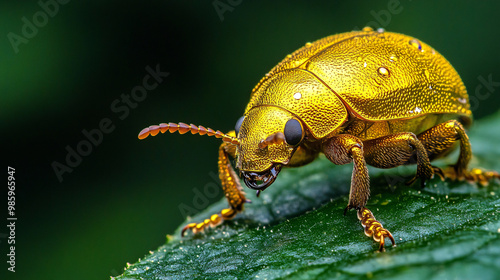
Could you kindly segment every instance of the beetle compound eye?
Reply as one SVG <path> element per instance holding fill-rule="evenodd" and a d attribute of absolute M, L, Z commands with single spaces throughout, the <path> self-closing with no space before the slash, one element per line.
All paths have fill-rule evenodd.
<path fill-rule="evenodd" d="M 241 116 L 243 117 L 240 117 L 236 123 L 235 128 L 236 135 L 238 135 L 243 121 L 245 117 L 246 116 Z"/>
<path fill-rule="evenodd" d="M 295 146 L 299 144 L 302 141 L 304 134 L 301 123 L 298 120 L 294 119 L 289 119 L 285 125 L 284 134 L 286 143 L 290 145 Z"/>

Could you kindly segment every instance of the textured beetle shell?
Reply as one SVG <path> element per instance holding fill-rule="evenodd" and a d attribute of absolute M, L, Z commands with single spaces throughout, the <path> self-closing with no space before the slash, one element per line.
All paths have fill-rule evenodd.
<path fill-rule="evenodd" d="M 361 120 L 380 121 L 413 118 L 429 114 L 448 114 L 459 115 L 470 121 L 472 117 L 467 92 L 457 72 L 445 58 L 429 46 L 412 37 L 395 33 L 366 30 L 333 35 L 309 44 L 289 55 L 266 75 L 252 91 L 251 99 L 245 111 L 245 115 L 254 107 L 265 105 L 274 105 L 286 109 L 301 119 L 315 138 L 325 137 L 339 127 L 348 117 L 347 110 Z M 304 83 L 303 87 L 290 88 L 290 83 Z M 300 99 L 293 98 L 296 92 L 302 94 Z M 276 85 L 281 83 L 281 93 Z M 296 80 L 288 75 L 298 76 Z"/>

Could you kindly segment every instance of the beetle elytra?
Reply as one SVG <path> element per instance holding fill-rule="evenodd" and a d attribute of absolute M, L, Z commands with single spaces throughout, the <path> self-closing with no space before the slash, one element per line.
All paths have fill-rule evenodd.
<path fill-rule="evenodd" d="M 459 75 L 444 57 L 428 45 L 412 37 L 380 30 L 375 31 L 368 27 L 362 30 L 339 34 L 327 37 L 306 45 L 288 56 L 263 77 L 252 91 L 249 102 L 242 117 L 237 121 L 235 130 L 225 133 L 200 126 L 170 123 L 150 126 L 138 133 L 140 140 L 166 131 L 214 136 L 223 140 L 219 149 L 218 170 L 223 189 L 230 206 L 200 223 L 190 223 L 183 230 L 182 234 L 189 230 L 196 234 L 207 227 L 213 227 L 243 211 L 243 206 L 247 201 L 241 187 L 239 179 L 230 162 L 230 157 L 236 158 L 236 167 L 240 172 L 247 187 L 261 192 L 273 183 L 283 167 L 297 167 L 312 162 L 321 152 L 333 163 L 339 165 L 353 163 L 353 169 L 349 201 L 345 211 L 356 209 L 366 234 L 379 243 L 379 250 L 384 250 L 385 237 L 395 244 L 392 234 L 377 221 L 370 210 L 365 207 L 370 194 L 367 164 L 379 168 L 390 168 L 415 162 L 417 166 L 416 174 L 409 184 L 420 178 L 422 186 L 436 174 L 442 178 L 465 180 L 486 184 L 491 179 L 500 177 L 496 172 L 477 169 L 468 170 L 468 164 L 472 155 L 470 143 L 465 130 L 472 122 L 472 114 L 466 89 Z M 432 165 L 429 161 L 447 154 L 458 142 L 460 147 L 457 163 L 443 170 Z"/>

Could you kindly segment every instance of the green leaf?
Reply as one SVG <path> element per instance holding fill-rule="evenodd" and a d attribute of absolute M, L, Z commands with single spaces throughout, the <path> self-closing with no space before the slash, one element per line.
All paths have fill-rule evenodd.
<path fill-rule="evenodd" d="M 275 183 L 258 198 L 252 193 L 247 194 L 254 203 L 246 205 L 246 210 L 236 218 L 200 236 L 180 237 L 181 225 L 174 235 L 167 238 L 167 243 L 126 269 L 124 274 L 115 279 L 182 279 L 205 278 L 240 279 L 244 278 L 277 279 L 283 278 L 292 279 L 357 279 L 370 277 L 426 279 L 468 279 L 472 278 L 497 279 L 500 274 L 500 187 L 498 180 L 487 187 L 480 187 L 464 182 L 441 181 L 437 178 L 430 181 L 425 189 L 420 189 L 419 183 L 409 187 L 403 184 L 415 174 L 415 165 L 386 170 L 370 168 L 372 194 L 367 206 L 395 237 L 397 247 L 386 247 L 386 253 L 376 253 L 378 246 L 371 238 L 366 237 L 354 210 L 343 216 L 343 210 L 347 204 L 352 165 L 335 166 L 323 157 L 306 166 L 283 170 Z M 500 149 L 496 146 L 500 140 L 500 113 L 475 124 L 469 134 L 473 147 L 474 157 L 470 166 L 500 171 Z M 201 221 L 227 206 L 227 202 L 223 199 L 185 223 Z M 457 159 L 455 153 L 439 164 L 451 164 Z"/>

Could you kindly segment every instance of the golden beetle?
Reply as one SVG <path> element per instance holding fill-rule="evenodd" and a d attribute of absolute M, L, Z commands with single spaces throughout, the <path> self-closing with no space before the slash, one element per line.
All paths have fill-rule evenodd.
<path fill-rule="evenodd" d="M 223 140 L 219 150 L 219 177 L 230 207 L 200 223 L 190 223 L 182 230 L 182 236 L 187 229 L 196 234 L 208 226 L 213 227 L 243 211 L 243 205 L 247 202 L 238 177 L 230 163 L 229 156 L 233 157 L 246 185 L 258 194 L 274 182 L 283 166 L 295 167 L 310 163 L 322 152 L 333 163 L 339 165 L 354 162 L 348 206 L 344 211 L 355 208 L 366 233 L 380 243 L 380 251 L 384 250 L 384 238 L 389 238 L 395 244 L 392 234 L 377 221 L 370 210 L 365 207 L 370 194 L 367 164 L 380 168 L 390 168 L 411 163 L 417 163 L 417 173 L 410 183 L 420 178 L 422 185 L 436 174 L 443 178 L 464 179 L 485 184 L 492 178 L 499 178 L 499 173 L 467 168 L 472 154 L 468 137 L 464 129 L 473 121 L 466 89 L 458 74 L 446 59 L 431 47 L 412 37 L 367 27 L 362 30 L 333 35 L 305 45 L 287 57 L 262 78 L 253 90 L 243 116 L 237 122 L 235 130 L 226 134 L 202 126 L 168 123 L 147 127 L 139 133 L 140 140 L 166 131 L 214 136 Z M 443 170 L 430 164 L 431 160 L 447 154 L 453 147 L 457 140 L 460 144 L 458 163 Z"/>

